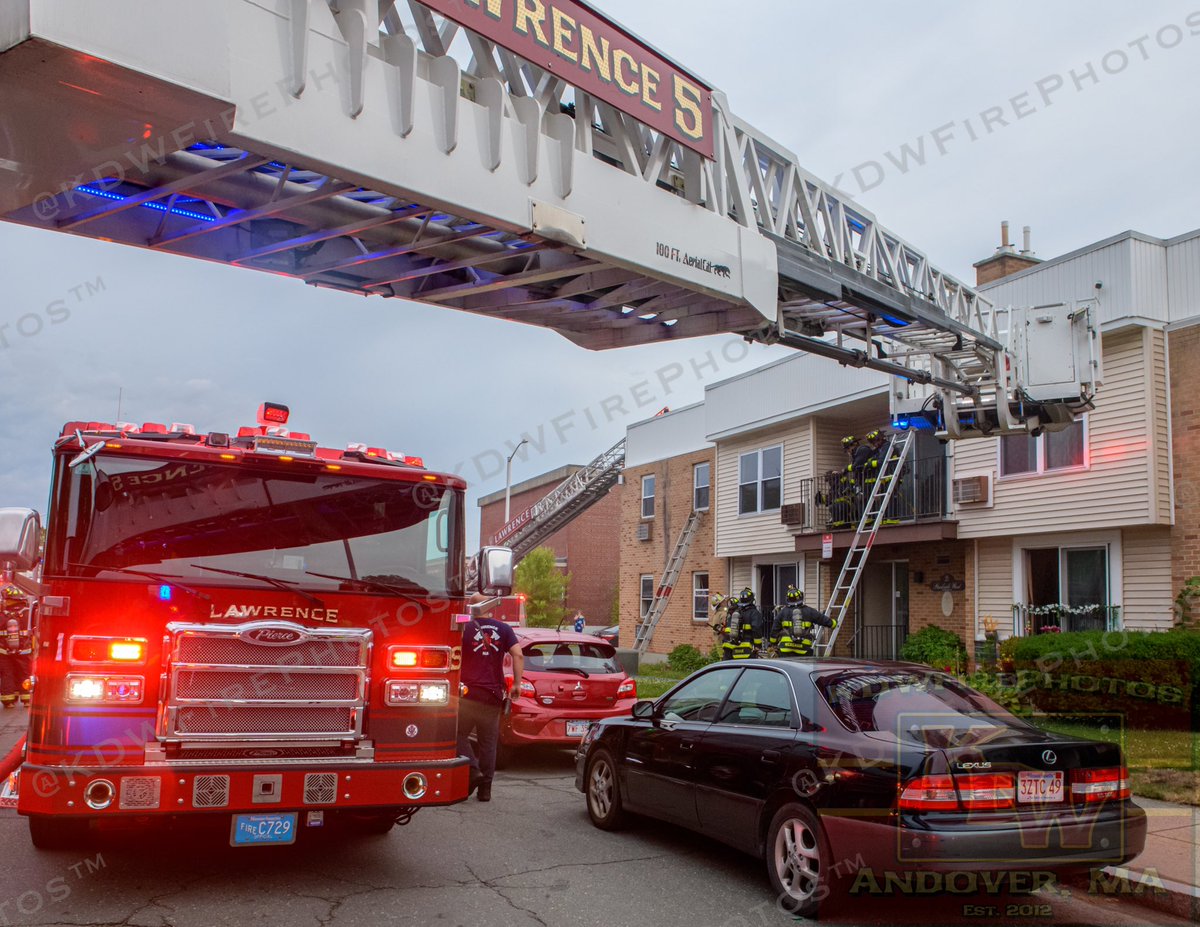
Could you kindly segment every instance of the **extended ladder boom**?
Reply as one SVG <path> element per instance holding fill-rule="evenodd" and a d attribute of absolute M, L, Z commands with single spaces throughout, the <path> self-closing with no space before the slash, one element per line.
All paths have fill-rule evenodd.
<path fill-rule="evenodd" d="M 503 544 L 513 548 L 515 559 L 519 560 L 606 496 L 617 482 L 624 465 L 625 440 L 622 439 L 569 477 L 530 507 L 513 518 L 490 539 L 493 544 Z"/>
<path fill-rule="evenodd" d="M 127 0 L 128 15 L 112 16 L 106 4 L 61 0 L 7 0 L 0 18 L 0 220 L 298 278 L 310 285 L 411 300 L 548 327 L 587 348 L 602 349 L 729 332 L 893 373 L 893 417 L 934 428 L 946 438 L 1064 427 L 1090 399 L 1100 378 L 1094 305 L 1086 302 L 1025 312 L 998 310 L 837 188 L 810 174 L 791 151 L 737 117 L 724 94 L 580 0 L 554 0 L 575 41 L 603 34 L 603 61 L 586 63 L 577 46 L 550 56 L 530 38 L 529 3 L 446 0 L 222 0 L 199 4 Z M 660 77 L 634 94 L 596 77 L 630 72 Z"/>

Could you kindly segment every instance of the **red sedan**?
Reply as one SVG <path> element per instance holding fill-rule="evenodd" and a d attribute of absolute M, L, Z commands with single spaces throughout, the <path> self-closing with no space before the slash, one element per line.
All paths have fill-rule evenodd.
<path fill-rule="evenodd" d="M 571 746 L 578 744 L 592 722 L 604 718 L 630 715 L 636 696 L 636 682 L 620 667 L 614 647 L 595 636 L 535 628 L 515 628 L 524 653 L 524 676 L 519 697 L 513 701 L 510 712 L 501 726 L 501 744 L 507 747 L 536 744 Z"/>

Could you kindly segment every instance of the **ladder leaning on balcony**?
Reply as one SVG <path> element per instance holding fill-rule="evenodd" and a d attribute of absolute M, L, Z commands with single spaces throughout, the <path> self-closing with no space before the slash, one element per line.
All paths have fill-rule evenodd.
<path fill-rule="evenodd" d="M 900 475 L 914 440 L 914 433 L 910 430 L 894 433 L 867 499 L 853 539 L 825 612 L 837 624 L 828 634 L 828 640 L 818 641 L 815 651 L 818 656 L 830 656 L 839 633 L 843 625 L 868 557 L 899 481 Z"/>
<path fill-rule="evenodd" d="M 655 629 L 665 610 L 702 516 L 704 512 L 693 510 L 679 536 L 646 616 L 638 627 L 635 636 L 635 649 L 640 654 L 645 653 Z"/>

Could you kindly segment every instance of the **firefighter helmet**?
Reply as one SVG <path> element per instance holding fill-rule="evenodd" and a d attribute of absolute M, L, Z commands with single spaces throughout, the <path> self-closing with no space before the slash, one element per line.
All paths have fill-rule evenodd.
<path fill-rule="evenodd" d="M 866 441 L 873 444 L 882 443 L 884 439 L 884 434 L 879 430 L 877 429 L 872 431 L 865 436 Z"/>
<path fill-rule="evenodd" d="M 788 605 L 803 605 L 804 596 L 802 591 L 793 586 L 789 586 L 786 592 L 785 598 Z"/>
<path fill-rule="evenodd" d="M 753 592 L 748 586 L 741 591 L 739 598 L 739 603 L 743 606 L 753 606 L 755 603 L 755 597 Z"/>
<path fill-rule="evenodd" d="M 854 436 L 846 436 L 842 438 L 841 442 L 842 448 L 848 450 L 859 444 L 859 439 Z"/>

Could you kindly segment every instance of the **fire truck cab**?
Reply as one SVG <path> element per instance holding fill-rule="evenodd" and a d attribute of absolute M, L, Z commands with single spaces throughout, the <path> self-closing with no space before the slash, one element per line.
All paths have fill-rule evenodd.
<path fill-rule="evenodd" d="M 219 815 L 227 819 L 234 846 L 292 843 L 303 829 L 331 825 L 383 832 L 424 806 L 453 804 L 467 797 L 468 767 L 455 748 L 464 598 L 464 489 L 460 477 L 426 471 L 421 459 L 359 444 L 333 451 L 287 428 L 287 408 L 269 403 L 260 408 L 258 424 L 232 433 L 202 433 L 187 425 L 71 422 L 55 444 L 44 556 L 40 564 L 33 698 L 18 801 L 37 847 L 64 846 L 84 838 L 91 827 L 165 816 Z M 0 519 L 0 560 L 21 571 L 36 567 L 37 514 L 9 508 Z M 487 547 L 476 565 L 483 589 L 496 596 L 512 592 L 511 551 Z"/>

